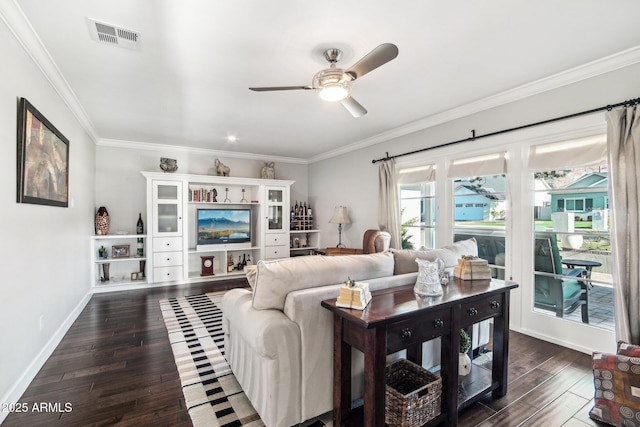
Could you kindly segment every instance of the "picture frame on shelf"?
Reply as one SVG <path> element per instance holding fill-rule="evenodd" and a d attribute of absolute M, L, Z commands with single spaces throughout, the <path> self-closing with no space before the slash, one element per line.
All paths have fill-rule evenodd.
<path fill-rule="evenodd" d="M 112 248 L 112 258 L 125 258 L 130 256 L 130 246 L 128 245 L 113 245 Z"/>
<path fill-rule="evenodd" d="M 69 165 L 69 140 L 50 122 L 25 98 L 21 98 L 18 105 L 17 154 L 17 203 L 25 203 L 64 207 L 68 207 Z"/>

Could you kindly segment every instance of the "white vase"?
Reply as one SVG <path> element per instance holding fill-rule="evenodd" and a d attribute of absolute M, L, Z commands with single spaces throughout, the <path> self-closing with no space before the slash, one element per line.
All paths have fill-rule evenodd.
<path fill-rule="evenodd" d="M 459 383 L 460 383 L 468 376 L 471 370 L 471 360 L 467 353 L 459 353 L 459 373 L 458 371 Z"/>

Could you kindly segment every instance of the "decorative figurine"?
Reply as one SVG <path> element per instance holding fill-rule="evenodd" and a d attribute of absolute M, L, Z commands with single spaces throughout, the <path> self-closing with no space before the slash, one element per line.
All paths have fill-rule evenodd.
<path fill-rule="evenodd" d="M 221 162 L 216 158 L 214 163 L 216 170 L 217 175 L 220 176 L 230 176 L 230 168 Z"/>
<path fill-rule="evenodd" d="M 160 158 L 160 168 L 165 172 L 175 172 L 178 168 L 176 159 L 164 158 Z"/>
<path fill-rule="evenodd" d="M 264 166 L 261 169 L 261 178 L 264 179 L 275 179 L 275 163 L 273 162 L 265 162 Z"/>

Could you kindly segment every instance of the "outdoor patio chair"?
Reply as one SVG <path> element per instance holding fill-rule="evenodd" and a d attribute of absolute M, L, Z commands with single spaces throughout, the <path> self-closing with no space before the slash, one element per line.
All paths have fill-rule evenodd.
<path fill-rule="evenodd" d="M 587 272 L 584 268 L 562 269 L 562 263 L 557 244 L 557 239 L 555 234 L 536 235 L 534 246 L 535 289 L 534 298 L 534 304 L 536 308 L 554 311 L 557 317 L 563 317 L 574 312 L 577 308 L 581 306 L 582 323 L 588 323 L 588 281 L 579 279 L 586 277 Z M 549 273 L 550 275 L 537 274 L 537 272 Z"/>

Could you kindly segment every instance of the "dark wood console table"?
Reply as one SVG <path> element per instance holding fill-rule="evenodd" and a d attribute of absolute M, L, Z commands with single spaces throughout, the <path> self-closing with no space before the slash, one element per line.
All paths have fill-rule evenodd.
<path fill-rule="evenodd" d="M 373 292 L 372 302 L 362 311 L 336 307 L 336 299 L 322 301 L 322 306 L 333 312 L 334 322 L 334 402 L 333 425 L 339 427 L 349 420 L 351 413 L 351 347 L 364 352 L 364 426 L 385 427 L 385 411 L 386 355 L 407 348 L 407 359 L 422 364 L 422 343 L 441 336 L 441 375 L 442 381 L 441 414 L 429 422 L 427 426 L 442 424 L 457 427 L 458 411 L 483 397 L 490 391 L 496 397 L 505 396 L 507 389 L 507 380 L 510 290 L 519 286 L 515 283 L 493 280 L 462 281 L 456 278 L 444 287 L 444 295 L 440 297 L 420 297 L 414 294 L 412 285 Z M 480 367 L 472 367 L 473 385 L 459 394 L 458 369 L 459 330 L 490 318 L 494 318 L 493 337 L 493 355 L 492 370 L 482 378 L 482 373 L 475 375 L 473 371 L 481 371 Z"/>

